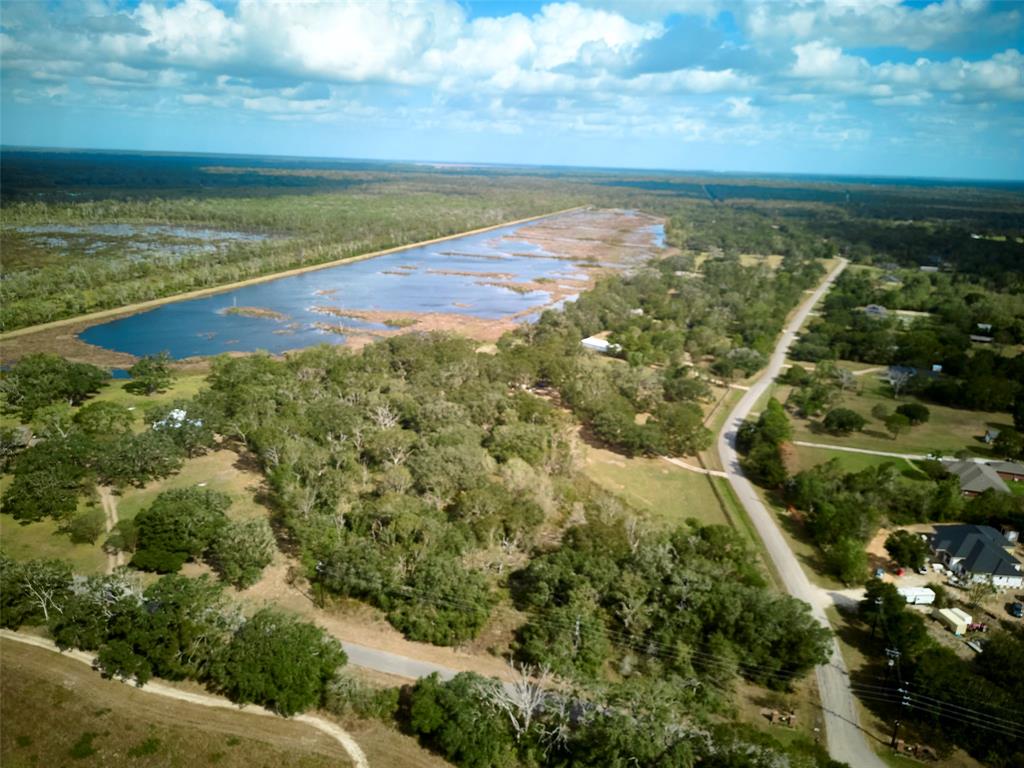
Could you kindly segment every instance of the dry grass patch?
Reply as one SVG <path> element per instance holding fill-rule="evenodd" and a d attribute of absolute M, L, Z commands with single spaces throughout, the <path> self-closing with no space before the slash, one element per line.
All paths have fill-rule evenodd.
<path fill-rule="evenodd" d="M 283 719 L 261 717 L 225 710 L 217 710 L 150 694 L 119 682 L 107 680 L 79 662 L 48 651 L 2 639 L 4 670 L 0 683 L 0 712 L 4 726 L 0 732 L 0 762 L 7 768 L 26 766 L 175 766 L 233 768 L 335 768 L 352 764 L 339 744 L 307 725 Z"/>

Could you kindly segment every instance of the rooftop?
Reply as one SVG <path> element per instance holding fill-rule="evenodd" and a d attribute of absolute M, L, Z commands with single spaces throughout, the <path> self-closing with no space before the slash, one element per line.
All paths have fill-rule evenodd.
<path fill-rule="evenodd" d="M 1024 475 L 1024 463 L 1008 461 L 991 461 L 986 464 L 998 473 L 1018 475 Z"/>
<path fill-rule="evenodd" d="M 937 527 L 932 543 L 933 550 L 946 552 L 952 558 L 962 558 L 963 568 L 970 573 L 1003 576 L 1021 575 L 1020 563 L 1002 548 L 1007 544 L 1003 535 L 990 526 L 972 525 L 945 525 Z"/>
<path fill-rule="evenodd" d="M 971 461 L 957 461 L 945 463 L 947 471 L 958 476 L 960 480 L 961 491 L 980 494 L 988 490 L 1007 493 L 1010 489 L 992 466 Z"/>

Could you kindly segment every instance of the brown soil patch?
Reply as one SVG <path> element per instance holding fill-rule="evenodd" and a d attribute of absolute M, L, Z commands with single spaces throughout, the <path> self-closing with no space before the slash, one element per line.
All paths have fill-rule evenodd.
<path fill-rule="evenodd" d="M 244 307 L 232 307 L 224 309 L 223 313 L 227 315 L 237 315 L 246 317 L 270 319 L 279 321 L 286 320 L 288 316 L 280 312 L 266 308 L 258 307 L 242 306 Z"/>
<path fill-rule="evenodd" d="M 495 342 L 505 333 L 516 328 L 515 318 L 490 319 L 454 313 L 419 313 L 376 310 L 358 310 L 333 307 L 315 307 L 314 311 L 343 318 L 347 317 L 385 324 L 389 321 L 401 323 L 403 327 L 377 330 L 347 328 L 342 324 L 321 323 L 316 325 L 322 329 L 348 335 L 347 344 L 352 344 L 354 334 L 358 337 L 373 339 L 384 338 L 404 333 L 437 331 L 456 333 L 482 342 Z"/>
<path fill-rule="evenodd" d="M 430 274 L 452 276 L 462 276 L 494 279 L 499 280 L 510 280 L 515 277 L 512 273 L 462 270 L 427 269 L 426 272 Z"/>

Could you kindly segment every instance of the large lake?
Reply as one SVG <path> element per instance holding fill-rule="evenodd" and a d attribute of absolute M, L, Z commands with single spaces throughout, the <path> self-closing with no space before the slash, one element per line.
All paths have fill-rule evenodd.
<path fill-rule="evenodd" d="M 175 358 L 264 350 L 275 353 L 322 343 L 344 343 L 346 335 L 316 326 L 339 325 L 339 319 L 313 310 L 326 305 L 342 309 L 467 315 L 485 318 L 516 317 L 524 322 L 537 317 L 530 310 L 552 303 L 553 295 L 546 290 L 518 290 L 494 283 L 534 283 L 539 279 L 553 283 L 586 277 L 574 262 L 515 236 L 519 229 L 531 225 L 514 225 L 274 280 L 197 299 L 180 301 L 88 328 L 79 335 L 83 341 L 103 348 L 141 356 L 165 351 Z M 388 326 L 345 316 L 343 326 L 357 330 L 383 330 Z M 663 245 L 663 227 L 657 225 L 646 227 L 652 250 Z M 258 308 L 265 316 L 238 314 L 238 308 Z"/>

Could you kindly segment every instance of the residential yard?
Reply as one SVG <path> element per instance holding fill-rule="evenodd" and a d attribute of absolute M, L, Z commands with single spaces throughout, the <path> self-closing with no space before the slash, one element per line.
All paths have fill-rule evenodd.
<path fill-rule="evenodd" d="M 585 475 L 600 486 L 619 496 L 636 509 L 648 513 L 652 521 L 660 525 L 675 526 L 693 517 L 703 524 L 730 524 L 709 482 L 708 476 L 676 467 L 661 459 L 629 458 L 588 444 L 583 469 Z"/>
<path fill-rule="evenodd" d="M 838 461 L 843 471 L 849 473 L 858 472 L 868 468 L 887 463 L 894 463 L 899 470 L 913 473 L 923 478 L 927 477 L 910 461 L 904 459 L 817 448 L 787 444 L 785 454 L 787 469 L 791 475 L 834 459 Z"/>
<path fill-rule="evenodd" d="M 988 428 L 1002 429 L 1012 426 L 1009 415 L 1005 413 L 969 411 L 925 403 L 932 415 L 927 423 L 911 428 L 896 439 L 892 438 L 880 421 L 870 414 L 874 406 L 882 404 L 891 411 L 903 403 L 921 402 L 909 395 L 895 401 L 888 393 L 888 387 L 869 374 L 862 383 L 862 392 L 858 394 L 845 393 L 840 406 L 856 411 L 869 421 L 864 431 L 844 437 L 835 436 L 825 431 L 818 420 L 793 419 L 794 432 L 792 440 L 834 444 L 865 449 L 902 453 L 923 454 L 938 452 L 948 455 L 964 450 L 980 456 L 990 456 L 991 452 L 981 439 Z"/>

